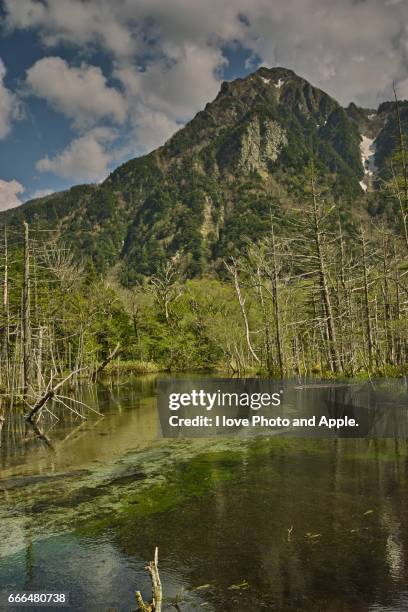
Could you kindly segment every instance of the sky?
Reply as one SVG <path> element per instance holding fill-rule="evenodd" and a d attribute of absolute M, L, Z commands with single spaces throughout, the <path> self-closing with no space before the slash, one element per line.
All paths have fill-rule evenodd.
<path fill-rule="evenodd" d="M 289 67 L 346 105 L 351 101 L 374 109 L 382 100 L 391 99 L 394 80 L 400 98 L 408 98 L 408 0 L 0 0 L 0 211 L 19 205 L 24 201 L 86 182 L 100 182 L 116 167 L 128 159 L 144 154 L 160 145 L 216 96 L 222 81 L 248 75 L 261 65 Z"/>

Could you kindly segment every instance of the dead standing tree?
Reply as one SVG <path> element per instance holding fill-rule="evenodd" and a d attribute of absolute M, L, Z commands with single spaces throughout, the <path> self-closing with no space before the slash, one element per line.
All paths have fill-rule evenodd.
<path fill-rule="evenodd" d="M 310 174 L 312 202 L 311 218 L 312 232 L 315 245 L 315 249 L 318 265 L 318 272 L 320 291 L 324 307 L 326 330 L 329 346 L 329 352 L 334 373 L 341 371 L 341 365 L 337 342 L 336 331 L 328 279 L 326 258 L 324 248 L 324 231 L 323 224 L 324 212 L 318 200 L 314 170 L 312 165 Z"/>
<path fill-rule="evenodd" d="M 362 256 L 363 276 L 364 298 L 363 305 L 364 303 L 364 317 L 366 329 L 367 346 L 368 356 L 368 365 L 371 370 L 373 360 L 373 333 L 372 329 L 370 307 L 369 284 L 368 278 L 369 276 L 367 256 L 367 242 L 364 230 L 361 226 L 360 230 L 361 250 Z"/>
<path fill-rule="evenodd" d="M 120 343 L 117 343 L 115 347 L 103 360 L 93 372 L 91 378 L 92 382 L 96 382 L 99 376 L 110 362 L 111 362 L 118 353 L 120 350 Z"/>
<path fill-rule="evenodd" d="M 140 591 L 135 592 L 137 606 L 137 612 L 162 612 L 162 604 L 163 598 L 161 581 L 158 569 L 158 549 L 156 546 L 154 560 L 150 562 L 146 568 L 150 575 L 152 586 L 152 603 L 145 603 Z"/>
<path fill-rule="evenodd" d="M 272 271 L 271 276 L 273 302 L 275 322 L 275 328 L 277 352 L 278 362 L 280 375 L 284 376 L 284 370 L 283 343 L 282 337 L 280 303 L 278 270 L 276 241 L 273 221 L 271 217 L 271 241 Z"/>
<path fill-rule="evenodd" d="M 404 132 L 401 117 L 399 100 L 396 91 L 395 85 L 393 82 L 393 89 L 395 101 L 396 118 L 397 124 L 399 145 L 402 170 L 402 180 L 403 186 L 401 191 L 398 178 L 392 168 L 393 179 L 392 183 L 394 192 L 398 200 L 402 223 L 406 248 L 408 249 L 408 170 L 407 153 L 405 145 Z"/>
<path fill-rule="evenodd" d="M 285 368 L 284 335 L 284 316 L 281 305 L 282 300 L 281 293 L 281 245 L 277 243 L 275 235 L 273 221 L 271 217 L 271 232 L 258 244 L 251 243 L 247 252 L 245 271 L 249 278 L 254 279 L 253 283 L 260 300 L 260 304 L 263 321 L 263 333 L 265 337 L 266 367 L 268 372 L 278 372 L 280 376 L 284 376 Z"/>
<path fill-rule="evenodd" d="M 9 388 L 10 368 L 10 316 L 9 309 L 8 286 L 8 274 L 9 270 L 8 253 L 8 246 L 7 229 L 5 226 L 4 231 L 4 260 L 3 283 L 3 323 L 2 327 L 3 331 L 2 346 L 2 360 L 4 364 L 3 370 L 4 374 L 4 379 L 1 375 L 1 384 L 2 382 L 7 390 Z"/>
<path fill-rule="evenodd" d="M 31 375 L 31 332 L 30 309 L 30 255 L 29 232 L 29 225 L 24 221 L 24 271 L 22 297 L 22 334 L 23 356 L 23 397 L 27 396 L 29 391 Z"/>
<path fill-rule="evenodd" d="M 150 290 L 157 304 L 162 311 L 164 315 L 166 322 L 169 327 L 174 327 L 175 322 L 172 316 L 171 307 L 173 303 L 179 299 L 181 292 L 178 283 L 178 269 L 177 260 L 175 259 L 171 261 L 168 261 L 162 269 L 150 279 Z"/>
<path fill-rule="evenodd" d="M 252 345 L 249 324 L 245 306 L 246 299 L 242 295 L 239 281 L 238 268 L 236 260 L 232 256 L 230 259 L 231 263 L 230 264 L 224 261 L 224 265 L 233 278 L 236 292 L 241 311 L 242 316 L 244 323 L 246 340 L 248 349 L 254 359 L 255 359 L 256 363 L 260 364 L 260 360 Z"/>

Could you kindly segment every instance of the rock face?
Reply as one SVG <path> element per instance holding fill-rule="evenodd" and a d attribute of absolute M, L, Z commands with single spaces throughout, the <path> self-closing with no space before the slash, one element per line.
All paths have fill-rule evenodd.
<path fill-rule="evenodd" d="M 222 258 L 243 248 L 248 238 L 259 239 L 268 229 L 271 210 L 283 219 L 288 215 L 288 204 L 303 199 L 306 182 L 306 171 L 312 159 L 322 182 L 330 188 L 333 197 L 347 203 L 350 210 L 356 210 L 377 196 L 377 177 L 384 178 L 398 139 L 394 103 L 383 103 L 378 110 L 360 108 L 351 103 L 345 110 L 330 96 L 289 70 L 282 68 L 261 68 L 247 77 L 223 83 L 218 96 L 167 142 L 154 152 L 123 164 L 100 185 L 81 186 L 29 202 L 18 208 L 0 215 L 0 222 L 19 227 L 25 218 L 34 228 L 54 229 L 83 256 L 92 258 L 97 270 L 103 271 L 115 264 L 121 264 L 123 278 L 128 282 L 153 273 L 167 259 L 178 255 L 190 275 L 216 270 Z M 404 130 L 408 131 L 408 102 L 403 102 L 400 107 Z M 370 140 L 370 159 L 367 167 L 365 143 Z"/>
<path fill-rule="evenodd" d="M 238 139 L 232 133 L 231 138 L 227 138 L 225 144 L 220 150 L 218 157 L 219 163 L 218 170 L 224 170 L 248 174 L 255 172 L 267 172 L 271 168 L 271 164 L 276 161 L 283 148 L 288 145 L 288 140 L 286 136 L 286 131 L 280 126 L 278 122 L 267 118 L 262 119 L 258 116 L 254 116 L 247 123 L 243 125 L 241 133 Z"/>
<path fill-rule="evenodd" d="M 268 164 L 277 160 L 278 156 L 282 149 L 288 142 L 285 131 L 277 122 L 266 119 L 262 122 L 256 116 L 247 126 L 241 142 L 241 148 L 239 157 L 240 161 L 238 169 L 248 173 L 268 170 Z"/>

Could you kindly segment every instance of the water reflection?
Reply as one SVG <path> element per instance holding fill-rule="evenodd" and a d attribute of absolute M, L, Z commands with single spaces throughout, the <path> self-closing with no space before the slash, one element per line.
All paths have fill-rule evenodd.
<path fill-rule="evenodd" d="M 72 391 L 76 399 L 95 408 L 103 414 L 103 418 L 82 411 L 90 418 L 85 421 L 67 411 L 58 411 L 59 420 L 54 419 L 49 413 L 45 413 L 41 422 L 42 429 L 52 442 L 56 452 L 51 454 L 45 446 L 27 425 L 22 412 L 16 409 L 8 417 L 3 428 L 0 457 L 3 479 L 10 471 L 9 467 L 18 466 L 18 471 L 55 470 L 77 467 L 95 461 L 102 461 L 146 443 L 157 438 L 158 430 L 154 393 L 155 377 L 144 377 L 134 380 L 130 385 L 92 385 L 76 389 Z"/>
<path fill-rule="evenodd" d="M 2 588 L 71 590 L 71 610 L 103 611 L 113 607 L 124 612 L 134 607 L 134 590 L 139 587 L 147 597 L 150 587 L 144 566 L 158 544 L 164 592 L 173 599 L 182 590 L 180 610 L 204 609 L 225 612 L 244 612 L 248 609 L 317 612 L 400 612 L 408 609 L 408 443 L 401 439 L 342 439 L 314 440 L 240 439 L 234 447 L 214 447 L 212 441 L 159 440 L 159 421 L 156 408 L 154 379 L 139 380 L 130 385 L 81 389 L 80 400 L 93 403 L 106 416 L 82 423 L 65 421 L 53 425 L 56 453 L 49 453 L 34 440 L 24 443 L 25 432 L 13 434 L 11 428 L 3 439 L 2 454 L 0 520 L 0 582 Z M 398 391 L 377 387 L 378 406 L 391 410 L 398 400 Z M 141 485 L 150 479 L 155 495 L 135 496 Z M 85 528 L 78 534 L 72 532 L 74 514 L 83 518 Z M 118 470 L 114 481 L 108 473 L 108 463 Z M 325 398 L 338 403 L 338 390 Z M 352 403 L 355 391 L 348 391 L 347 404 Z M 94 527 L 103 515 L 104 528 Z M 303 390 L 292 397 L 304 400 Z M 313 390 L 321 399 L 323 391 Z"/>
<path fill-rule="evenodd" d="M 406 455 L 401 459 L 401 450 L 407 451 L 406 445 L 385 440 L 378 444 L 356 440 L 322 441 L 320 451 L 291 440 L 290 447 L 275 450 L 272 442 L 268 457 L 261 460 L 250 450 L 240 466 L 240 478 L 232 483 L 216 480 L 212 494 L 207 498 L 192 501 L 164 517 L 149 519 L 149 524 L 130 521 L 121 532 L 117 543 L 131 556 L 143 542 L 146 551 L 158 541 L 164 554 L 173 560 L 173 566 L 181 569 L 192 585 L 209 584 L 208 597 L 217 610 L 244 610 L 252 608 L 270 610 L 326 610 L 355 612 L 374 609 L 405 610 L 401 603 L 407 600 L 408 573 L 406 564 L 408 541 L 406 517 L 408 504 Z M 234 588 L 245 580 L 248 586 Z"/>

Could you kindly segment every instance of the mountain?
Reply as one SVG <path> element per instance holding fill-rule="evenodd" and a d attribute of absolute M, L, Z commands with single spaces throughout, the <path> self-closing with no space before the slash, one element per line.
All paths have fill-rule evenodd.
<path fill-rule="evenodd" d="M 92 259 L 97 270 L 102 272 L 119 263 L 123 279 L 128 282 L 153 273 L 165 260 L 178 254 L 189 276 L 217 269 L 224 256 L 241 251 L 248 238 L 257 239 L 267 232 L 271 211 L 285 224 L 290 206 L 303 200 L 306 181 L 305 175 L 312 159 L 320 181 L 328 187 L 336 200 L 352 216 L 368 209 L 373 215 L 384 211 L 386 205 L 379 189 L 379 179 L 385 176 L 398 141 L 395 102 L 382 103 L 377 110 L 360 108 L 353 104 L 344 109 L 337 101 L 290 70 L 283 68 L 261 68 L 245 78 L 223 83 L 217 97 L 161 147 L 149 154 L 129 161 L 118 168 L 100 185 L 80 185 L 66 191 L 28 202 L 18 208 L 1 214 L 0 222 L 18 227 L 25 218 L 33 228 L 52 229 L 82 255 Z M 408 102 L 402 102 L 401 113 L 404 128 L 408 133 Z"/>

